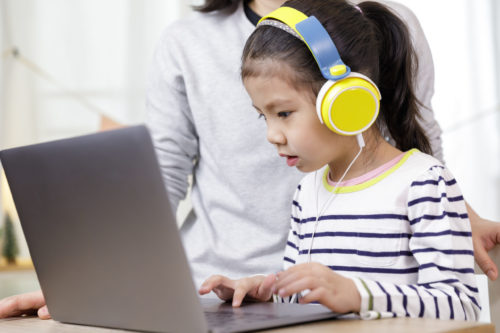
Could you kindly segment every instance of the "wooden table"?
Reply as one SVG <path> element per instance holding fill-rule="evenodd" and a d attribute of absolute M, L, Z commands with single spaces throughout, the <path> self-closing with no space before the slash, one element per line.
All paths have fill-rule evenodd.
<path fill-rule="evenodd" d="M 350 332 L 373 333 L 401 332 L 410 333 L 438 332 L 483 333 L 495 333 L 495 328 L 493 324 L 471 322 L 429 319 L 391 318 L 390 319 L 372 320 L 367 321 L 363 320 L 341 319 L 325 321 L 286 327 L 277 329 L 267 330 L 264 332 L 287 333 L 309 332 L 313 333 Z M 91 327 L 87 326 L 64 324 L 51 320 L 41 320 L 36 317 L 16 317 L 18 318 L 0 319 L 0 332 L 5 333 L 37 332 L 44 333 L 88 333 L 92 332 L 101 333 L 131 332 L 122 330 Z"/>

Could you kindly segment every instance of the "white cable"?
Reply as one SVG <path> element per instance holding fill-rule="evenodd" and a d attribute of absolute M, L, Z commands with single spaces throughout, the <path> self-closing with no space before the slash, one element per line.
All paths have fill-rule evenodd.
<path fill-rule="evenodd" d="M 314 229 L 311 238 L 310 246 L 308 252 L 308 258 L 307 263 L 310 263 L 311 259 L 311 252 L 314 238 L 317 228 L 320 216 L 323 214 L 326 209 L 333 201 L 337 196 L 336 191 L 339 185 L 343 180 L 346 175 L 361 154 L 365 143 L 361 132 L 356 137 L 360 149 L 354 158 L 348 166 L 345 171 L 341 177 L 336 183 L 332 191 L 332 194 L 323 206 L 320 212 L 318 214 L 318 209 L 319 201 L 318 199 L 320 186 L 317 183 L 317 171 L 315 171 L 315 175 L 314 184 L 317 185 L 316 198 L 316 216 Z M 290 303 L 294 303 L 297 296 L 297 293 L 292 295 L 292 298 L 290 299 Z"/>
<path fill-rule="evenodd" d="M 314 228 L 308 253 L 308 263 L 310 262 L 312 245 L 313 245 L 314 236 L 317 229 L 318 222 L 320 217 L 324 212 L 329 205 L 337 196 L 336 191 L 340 183 L 341 183 L 348 172 L 360 155 L 362 151 L 363 147 L 361 147 L 357 154 L 346 169 L 342 176 L 338 181 L 332 191 L 332 195 L 330 197 L 325 203 L 322 208 L 321 212 L 318 213 L 318 208 L 317 211 L 317 215 L 315 221 L 315 228 Z M 317 186 L 316 200 L 318 206 L 318 202 L 319 190 L 320 186 Z M 317 170 L 315 173 L 315 185 L 316 181 Z"/>

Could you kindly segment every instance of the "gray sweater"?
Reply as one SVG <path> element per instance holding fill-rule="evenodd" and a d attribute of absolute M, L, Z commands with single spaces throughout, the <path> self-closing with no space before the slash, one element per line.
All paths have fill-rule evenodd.
<path fill-rule="evenodd" d="M 245 41 L 254 28 L 245 15 L 241 0 L 235 8 L 210 14 L 195 13 L 167 27 L 154 55 L 147 96 L 147 124 L 151 131 L 163 176 L 174 210 L 187 193 L 189 175 L 193 175 L 192 201 L 193 211 L 180 229 L 196 286 L 212 274 L 222 274 L 234 278 L 260 273 L 276 272 L 281 269 L 283 253 L 290 224 L 291 203 L 294 190 L 303 175 L 293 168 L 289 168 L 266 138 L 265 122 L 259 119 L 239 78 L 240 58 Z M 392 4 L 410 26 L 420 58 L 418 97 L 429 107 L 433 92 L 434 71 L 429 49 L 421 28 L 413 14 L 403 6 Z M 440 130 L 430 109 L 424 111 L 424 124 L 437 157 L 441 158 Z"/>

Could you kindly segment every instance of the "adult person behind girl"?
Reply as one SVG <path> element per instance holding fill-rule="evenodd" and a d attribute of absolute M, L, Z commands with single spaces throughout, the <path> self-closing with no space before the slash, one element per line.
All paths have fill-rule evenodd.
<path fill-rule="evenodd" d="M 431 153 L 428 139 L 417 121 L 419 115 L 413 85 L 414 54 L 407 28 L 404 23 L 381 4 L 369 1 L 354 6 L 344 0 L 290 0 L 263 20 L 249 38 L 243 51 L 241 77 L 257 111 L 266 120 L 268 140 L 286 160 L 287 164 L 307 173 L 298 186 L 292 203 L 291 224 L 284 257 L 284 272 L 233 280 L 223 276 L 210 277 L 199 290 L 202 295 L 214 290 L 223 299 L 232 299 L 235 306 L 240 304 L 242 296 L 248 293 L 255 299 L 269 302 L 273 289 L 285 301 L 297 301 L 295 294 L 299 293 L 300 303 L 320 302 L 335 312 L 360 312 L 362 317 L 374 318 L 400 316 L 477 320 L 480 310 L 474 272 L 473 245 L 465 201 L 453 176 L 441 162 L 424 152 Z M 385 141 L 375 121 L 380 109 L 380 115 L 395 140 L 396 148 Z"/>
<path fill-rule="evenodd" d="M 224 0 L 207 0 L 197 13 L 168 27 L 158 46 L 153 62 L 147 100 L 148 123 L 153 135 L 172 206 L 177 207 L 179 202 L 187 193 L 189 174 L 193 174 L 192 200 L 194 213 L 188 217 L 181 230 L 193 271 L 197 287 L 207 275 L 217 272 L 236 277 L 275 271 L 281 267 L 281 258 L 288 228 L 289 207 L 295 187 L 302 175 L 291 168 L 285 167 L 261 134 L 266 126 L 253 115 L 250 100 L 242 85 L 239 73 L 241 52 L 244 44 L 260 17 L 279 7 L 283 0 L 254 0 L 249 2 Z M 433 93 L 434 74 L 431 54 L 419 22 L 410 10 L 399 4 L 391 2 L 389 6 L 400 15 L 409 27 L 419 61 L 416 77 L 416 96 L 422 102 L 421 125 L 429 138 L 434 156 L 442 160 L 440 130 L 434 118 L 430 104 Z M 471 211 L 476 258 L 484 271 L 492 270 L 491 278 L 497 278 L 497 269 L 486 253 L 500 240 L 500 224 L 481 219 Z M 41 291 L 7 298 L 0 302 L 0 317 L 10 316 L 41 307 L 39 314 L 44 319 L 48 316 Z"/>

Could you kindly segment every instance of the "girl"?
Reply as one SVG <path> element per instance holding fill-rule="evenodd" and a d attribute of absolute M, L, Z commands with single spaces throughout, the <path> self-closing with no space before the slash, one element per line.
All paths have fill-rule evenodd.
<path fill-rule="evenodd" d="M 293 200 L 291 226 L 285 251 L 283 272 L 234 280 L 219 275 L 208 278 L 200 289 L 200 295 L 213 291 L 222 299 L 233 299 L 233 306 L 239 306 L 244 297 L 267 302 L 276 293 L 279 300 L 304 303 L 318 302 L 337 312 L 358 312 L 366 318 L 402 316 L 476 320 L 480 309 L 473 268 L 473 255 L 470 226 L 464 201 L 454 177 L 439 161 L 430 156 L 429 142 L 417 120 L 419 116 L 411 74 L 416 64 L 407 29 L 402 21 L 381 4 L 366 1 L 356 7 L 343 0 L 292 0 L 262 19 L 257 28 L 247 41 L 242 58 L 242 79 L 257 111 L 266 120 L 268 141 L 273 144 L 289 166 L 308 173 L 299 184 Z M 385 126 L 396 142 L 396 148 L 389 144 L 380 134 Z"/>

